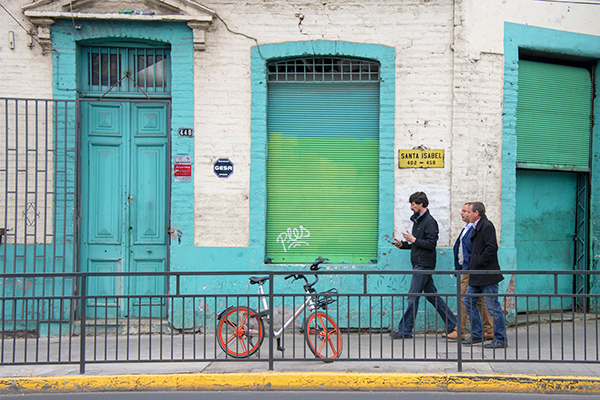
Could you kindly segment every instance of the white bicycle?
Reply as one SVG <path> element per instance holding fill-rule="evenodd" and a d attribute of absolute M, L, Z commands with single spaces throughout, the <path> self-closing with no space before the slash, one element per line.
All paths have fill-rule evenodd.
<path fill-rule="evenodd" d="M 277 349 L 283 351 L 281 344 L 281 338 L 285 329 L 302 314 L 306 308 L 308 315 L 303 322 L 304 339 L 312 353 L 325 361 L 332 361 L 340 356 L 342 349 L 342 338 L 337 324 L 330 314 L 326 312 L 328 305 L 336 301 L 337 289 L 331 289 L 326 292 L 318 293 L 313 287 L 318 281 L 318 275 L 314 274 L 315 279 L 311 284 L 303 274 L 293 274 L 285 277 L 286 280 L 291 278 L 304 280 L 305 300 L 283 326 L 272 335 L 277 339 Z M 258 291 L 263 310 L 258 312 L 246 306 L 232 306 L 221 312 L 218 316 L 218 342 L 223 351 L 231 357 L 239 358 L 248 357 L 255 353 L 260 347 L 265 337 L 264 320 L 269 324 L 269 306 L 262 286 L 270 277 L 249 277 L 250 284 L 258 284 Z M 310 265 L 310 270 L 317 271 L 323 260 L 319 260 Z"/>

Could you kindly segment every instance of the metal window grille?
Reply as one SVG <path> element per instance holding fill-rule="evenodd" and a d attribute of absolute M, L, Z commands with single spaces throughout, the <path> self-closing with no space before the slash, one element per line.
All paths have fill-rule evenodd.
<path fill-rule="evenodd" d="M 364 60 L 341 58 L 302 58 L 268 63 L 268 78 L 269 82 L 379 82 L 379 63 Z"/>
<path fill-rule="evenodd" d="M 109 91 L 113 94 L 118 93 L 137 93 L 142 92 L 163 93 L 170 94 L 170 53 L 168 48 L 132 48 L 110 47 L 82 47 L 82 77 L 81 82 L 82 90 L 88 94 L 98 93 L 103 94 Z"/>

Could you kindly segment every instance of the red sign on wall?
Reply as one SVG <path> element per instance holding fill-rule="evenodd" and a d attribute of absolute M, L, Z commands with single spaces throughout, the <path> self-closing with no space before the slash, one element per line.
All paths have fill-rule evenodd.
<path fill-rule="evenodd" d="M 174 176 L 185 177 L 183 176 L 191 177 L 191 165 L 189 164 L 174 164 Z"/>
<path fill-rule="evenodd" d="M 174 164 L 174 172 L 173 174 L 174 178 L 174 182 L 191 182 L 192 169 L 191 162 L 191 156 L 175 156 L 174 159 L 175 163 Z"/>

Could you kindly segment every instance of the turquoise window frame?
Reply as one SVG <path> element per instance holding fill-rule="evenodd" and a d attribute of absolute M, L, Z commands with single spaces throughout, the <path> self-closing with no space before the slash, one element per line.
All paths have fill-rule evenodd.
<path fill-rule="evenodd" d="M 519 49 L 524 49 L 545 52 L 550 57 L 554 54 L 567 55 L 592 59 L 596 59 L 595 74 L 596 78 L 594 84 L 595 98 L 592 110 L 593 116 L 600 117 L 600 79 L 597 78 L 600 74 L 600 36 L 589 35 L 505 22 L 504 27 L 504 70 L 502 166 L 502 236 L 501 241 L 502 247 L 514 249 L 512 263 L 507 265 L 516 265 L 515 235 L 516 225 L 515 219 L 516 213 L 516 172 L 517 154 L 516 117 L 518 86 L 518 73 Z M 597 172 L 600 168 L 600 126 L 597 122 L 592 128 L 591 169 L 591 196 L 590 200 L 591 208 L 590 218 L 592 223 L 600 214 L 600 174 Z M 590 255 L 592 261 L 600 256 L 600 244 L 592 240 L 593 248 Z M 591 223 L 592 229 L 591 238 L 600 236 L 600 224 Z M 593 269 L 600 268 L 598 264 L 591 263 Z M 597 286 L 596 291 L 600 290 Z"/>
<path fill-rule="evenodd" d="M 357 58 L 378 61 L 380 65 L 380 144 L 379 161 L 380 165 L 379 194 L 378 260 L 382 260 L 382 252 L 390 247 L 385 237 L 394 230 L 394 145 L 395 129 L 394 125 L 395 113 L 395 49 L 389 46 L 341 41 L 302 41 L 254 46 L 251 51 L 251 86 L 252 92 L 251 115 L 251 160 L 250 183 L 250 218 L 249 247 L 262 249 L 264 255 L 266 235 L 266 163 L 267 141 L 267 63 L 286 58 L 327 56 Z"/>
<path fill-rule="evenodd" d="M 149 46 L 146 41 L 137 43 L 132 42 L 127 46 L 122 45 L 118 42 L 96 45 L 81 42 L 81 62 L 79 82 L 79 88 L 88 97 L 92 95 L 110 97 L 136 97 L 145 98 L 145 92 L 156 98 L 160 96 L 171 98 L 171 65 L 170 46 Z M 163 73 L 158 75 L 164 84 L 148 86 L 133 73 L 130 79 L 125 78 L 121 75 L 122 70 L 133 71 L 139 62 L 138 57 L 145 57 L 149 56 L 154 57 L 158 56 L 162 57 L 163 67 Z M 95 55 L 99 54 L 114 55 L 121 61 L 119 65 L 121 71 L 109 71 L 108 85 L 103 85 L 99 75 L 99 85 L 94 85 L 90 83 L 92 71 L 90 60 L 90 53 Z M 114 87 L 112 82 L 111 77 L 115 78 Z"/>

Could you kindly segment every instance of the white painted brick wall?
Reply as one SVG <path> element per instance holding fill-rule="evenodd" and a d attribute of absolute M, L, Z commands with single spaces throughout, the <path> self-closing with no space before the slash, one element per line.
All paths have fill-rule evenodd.
<path fill-rule="evenodd" d="M 45 175 L 34 170 L 36 156 L 41 169 L 47 160 L 43 151 L 33 153 L 37 147 L 44 148 L 44 142 L 36 145 L 34 136 L 36 129 L 40 132 L 45 132 L 46 127 L 44 121 L 38 121 L 37 126 L 33 119 L 27 119 L 23 101 L 17 107 L 13 101 L 0 101 L 0 164 L 3 169 L 8 169 L 10 173 L 0 173 L 0 207 L 5 207 L 0 216 L 0 227 L 10 229 L 11 236 L 6 239 L 8 243 L 23 243 L 44 242 L 44 230 L 50 230 L 52 223 L 52 204 L 46 204 L 43 195 L 36 199 L 32 193 L 27 196 L 26 192 L 34 193 L 36 182 L 40 193 L 44 193 L 46 182 L 52 188 L 52 174 Z M 47 99 L 52 97 L 52 59 L 48 54 L 42 55 L 40 46 L 33 39 L 33 46 L 28 46 L 32 39 L 25 29 L 31 30 L 33 26 L 22 14 L 20 8 L 24 1 L 6 1 L 1 4 L 8 10 L 0 9 L 0 91 L 0 98 L 43 98 Z M 15 137 L 15 128 L 17 124 L 22 128 L 29 126 L 29 140 L 27 143 L 24 133 L 19 137 L 18 146 Z M 27 215 L 25 208 L 15 209 L 15 203 L 22 205 L 35 201 L 38 208 Z M 27 227 L 27 217 L 37 221 L 36 227 Z M 14 36 L 14 48 L 10 49 L 9 32 Z M 25 164 L 27 149 L 29 149 L 28 164 Z M 18 149 L 7 154 L 6 148 Z M 22 171 L 16 174 L 17 163 Z M 14 193 L 7 195 L 5 189 Z M 16 22 L 7 12 L 16 17 Z M 30 111 L 33 105 L 29 103 Z"/>
<path fill-rule="evenodd" d="M 501 210 L 501 140 L 503 52 L 503 23 L 507 21 L 600 36 L 600 6 L 512 0 L 332 0 L 316 2 L 301 0 L 214 0 L 200 2 L 205 6 L 216 11 L 227 23 L 230 29 L 255 38 L 261 44 L 308 40 L 338 40 L 380 44 L 396 47 L 396 109 L 394 152 L 421 145 L 445 151 L 445 167 L 441 169 L 413 170 L 395 170 L 396 187 L 395 234 L 404 229 L 409 215 L 406 192 L 420 187 L 431 194 L 432 211 L 445 231 L 438 245 L 450 245 L 463 225 L 458 212 L 465 201 L 482 201 L 487 205 L 489 217 L 499 230 Z M 251 100 L 250 75 L 250 51 L 255 41 L 229 31 L 216 19 L 206 36 L 207 50 L 194 54 L 195 126 L 195 244 L 199 246 L 247 246 L 249 233 L 250 121 Z M 52 61 L 50 55 L 42 56 L 37 43 L 29 50 L 27 34 L 4 10 L 0 10 L 0 23 L 5 32 L 0 37 L 0 96 L 49 98 L 52 94 Z M 211 170 L 214 160 L 226 157 L 235 163 L 235 173 L 228 179 L 218 179 Z M 4 5 L 28 30 L 32 27 L 19 9 L 30 0 L 16 0 Z M 7 31 L 15 32 L 16 49 L 8 49 Z M 296 13 L 305 15 L 300 26 Z M 228 235 L 216 235 L 225 230 Z"/>
<path fill-rule="evenodd" d="M 575 26 L 577 20 L 587 20 L 586 27 L 577 30 L 600 35 L 600 29 L 578 10 L 576 18 L 568 18 L 565 6 L 554 16 L 551 8 L 537 4 L 522 6 L 515 0 L 360 1 L 338 0 L 315 3 L 299 1 L 254 1 L 241 2 L 215 1 L 202 3 L 216 11 L 232 29 L 256 38 L 260 44 L 304 40 L 340 40 L 383 44 L 397 48 L 396 93 L 395 152 L 421 145 L 446 151 L 444 169 L 396 170 L 395 235 L 406 228 L 410 213 L 406 202 L 410 191 L 419 189 L 429 192 L 432 209 L 440 225 L 440 246 L 451 245 L 462 227 L 459 211 L 465 201 L 482 201 L 487 205 L 489 217 L 499 229 L 501 210 L 502 82 L 503 66 L 502 47 L 504 18 L 517 10 L 522 14 L 518 19 L 523 24 L 528 18 L 539 19 L 540 8 L 546 13 L 543 21 L 548 27 Z M 207 35 L 208 52 L 196 56 L 196 130 L 203 133 L 196 138 L 196 245 L 238 246 L 247 243 L 250 146 L 249 48 L 254 45 L 253 41 L 227 32 L 219 21 Z M 219 181 L 213 176 L 210 167 L 213 160 L 224 155 L 236 159 L 236 173 L 231 182 Z M 224 225 L 235 228 L 228 238 L 213 239 L 210 234 Z M 211 205 L 227 198 L 239 199 L 239 203 L 229 202 L 226 207 L 216 208 Z M 227 99 L 225 117 L 217 99 Z M 600 18 L 600 8 L 587 7 L 588 11 Z M 295 13 L 305 15 L 300 28 Z"/>
<path fill-rule="evenodd" d="M 455 64 L 455 94 L 452 148 L 448 158 L 452 172 L 451 187 L 451 210 L 452 224 L 451 239 L 456 239 L 463 225 L 460 215 L 460 210 L 466 201 L 480 201 L 485 204 L 488 217 L 496 226 L 498 235 L 500 235 L 501 193 L 501 185 L 502 111 L 503 55 L 482 53 L 480 60 L 458 60 Z"/>
<path fill-rule="evenodd" d="M 23 27 L 18 24 L 4 9 L 0 9 L 0 27 L 2 27 L 0 34 L 0 77 L 0 97 L 39 98 L 52 98 L 52 60 L 48 51 L 45 56 L 41 54 L 41 49 L 34 39 L 32 48 L 27 45 L 31 40 L 31 36 L 23 29 L 32 30 L 33 26 L 21 11 L 21 6 L 31 2 L 24 0 L 2 2 L 3 6 L 14 16 Z M 14 32 L 15 42 L 14 49 L 9 49 L 8 32 Z"/>
<path fill-rule="evenodd" d="M 261 44 L 303 40 L 340 40 L 382 44 L 397 47 L 396 148 L 409 148 L 421 144 L 448 149 L 450 140 L 452 63 L 452 52 L 448 49 L 452 39 L 452 1 L 368 2 L 339 0 L 325 3 L 247 1 L 242 3 L 218 1 L 202 4 L 216 11 L 227 23 L 230 29 L 256 38 Z M 249 192 L 250 140 L 250 47 L 255 45 L 254 41 L 228 32 L 218 20 L 207 34 L 207 51 L 196 56 L 196 166 L 195 172 L 196 198 L 196 244 L 203 246 L 245 246 L 248 240 L 249 204 L 246 196 Z M 212 162 L 219 157 L 228 157 L 236 163 L 235 173 L 227 180 L 219 180 L 212 172 Z M 427 172 L 426 183 L 440 184 L 440 171 L 443 186 L 449 187 L 449 170 Z M 404 171 L 405 176 L 396 178 L 406 183 L 414 182 L 424 172 Z M 229 228 L 227 237 L 214 238 L 213 232 L 222 231 L 224 224 Z M 300 30 L 296 13 L 305 15 Z M 223 116 L 222 103 L 225 99 L 227 107 Z M 448 199 L 444 199 L 445 209 L 449 208 Z"/>
<path fill-rule="evenodd" d="M 54 190 L 54 172 L 50 167 L 54 162 L 53 152 L 47 152 L 45 148 L 54 149 L 52 132 L 53 104 L 44 102 L 0 99 L 0 211 L 0 227 L 9 230 L 9 236 L 3 239 L 10 244 L 16 243 L 23 244 L 44 243 L 47 238 L 45 234 L 50 232 L 53 225 L 53 210 L 54 196 L 45 194 Z"/>

